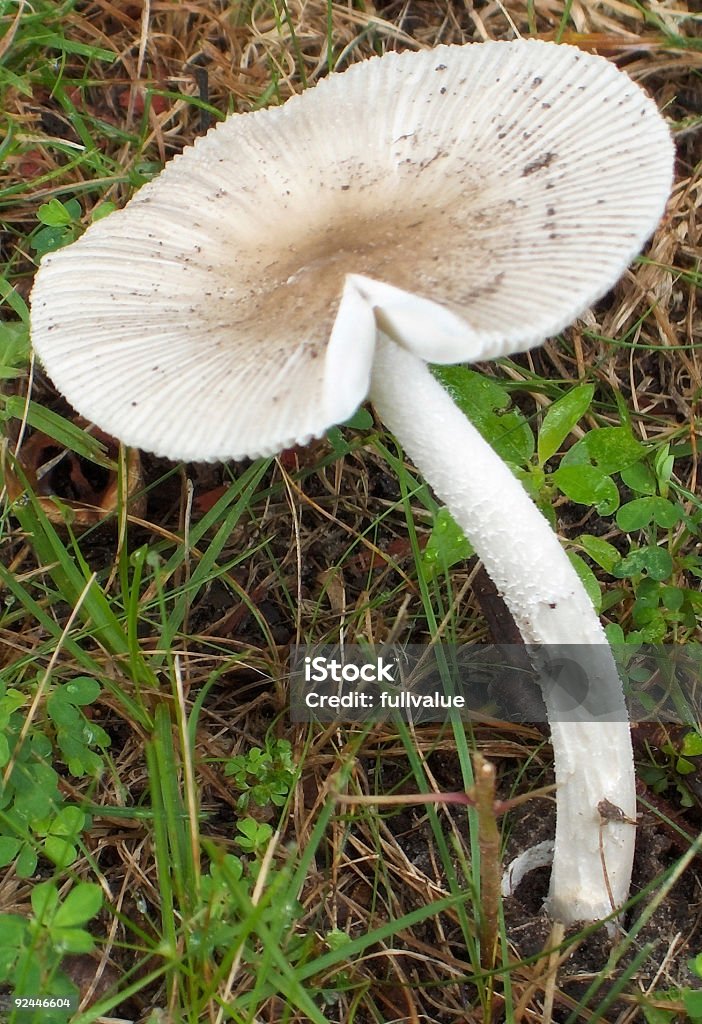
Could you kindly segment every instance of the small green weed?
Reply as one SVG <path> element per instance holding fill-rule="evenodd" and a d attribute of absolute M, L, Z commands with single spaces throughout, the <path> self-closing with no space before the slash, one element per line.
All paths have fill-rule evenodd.
<path fill-rule="evenodd" d="M 39 855 L 43 855 L 60 870 L 69 867 L 78 857 L 79 836 L 91 825 L 91 818 L 79 808 L 65 799 L 59 787 L 59 776 L 53 766 L 54 740 L 70 774 L 77 778 L 99 775 L 103 769 L 103 757 L 93 749 L 106 750 L 111 740 L 103 730 L 87 718 L 82 708 L 97 701 L 101 691 L 99 685 L 92 679 L 78 677 L 68 683 L 60 684 L 50 691 L 46 703 L 46 719 L 39 718 L 27 729 L 26 717 L 29 695 L 0 683 L 0 767 L 5 771 L 0 792 L 0 867 L 15 861 L 15 871 L 21 877 L 30 877 L 36 869 Z M 38 677 L 34 687 L 42 684 Z"/>
<path fill-rule="evenodd" d="M 80 204 L 76 199 L 69 199 L 65 205 L 56 198 L 52 198 L 49 202 L 39 207 L 37 218 L 43 226 L 32 236 L 31 247 L 37 258 L 56 250 L 75 241 L 81 232 L 80 220 L 82 212 Z"/>
<path fill-rule="evenodd" d="M 628 412 L 616 395 L 621 424 L 590 430 L 565 451 L 552 469 L 550 465 L 584 414 L 597 415 L 594 409 L 595 386 L 579 383 L 556 399 L 546 411 L 536 437 L 525 415 L 510 403 L 511 384 L 482 376 L 463 366 L 434 368 L 434 373 L 494 449 L 507 462 L 553 525 L 555 502 L 562 496 L 577 504 L 590 507 L 603 522 L 610 521 L 613 531 L 629 537 L 629 550 L 624 554 L 601 536 L 586 532 L 575 539 L 580 550 L 611 577 L 628 582 L 627 588 L 609 588 L 605 599 L 591 567 L 574 551 L 568 553 L 598 611 L 606 611 L 633 593 L 631 624 L 625 633 L 620 626 L 609 627 L 610 642 L 661 643 L 667 640 L 678 642 L 694 632 L 702 606 L 699 588 L 685 585 L 685 575 L 702 578 L 702 560 L 693 548 L 702 520 L 699 504 L 691 515 L 682 502 L 691 498 L 679 490 L 674 479 L 675 460 L 690 454 L 685 446 L 674 446 L 668 441 L 646 446 L 635 437 Z M 472 548 L 446 510 L 436 511 L 433 529 L 423 557 L 423 568 L 430 577 L 471 555 Z M 634 496 L 622 502 L 623 493 Z"/>
<path fill-rule="evenodd" d="M 672 788 L 676 791 L 680 806 L 684 808 L 695 806 L 696 801 L 684 779 L 699 770 L 699 763 L 690 759 L 702 757 L 702 735 L 694 729 L 684 735 L 679 743 L 668 740 L 660 746 L 662 758 L 652 755 L 652 763 L 641 765 L 639 769 L 640 776 L 655 794 L 661 794 Z"/>
<path fill-rule="evenodd" d="M 292 758 L 292 749 L 289 740 L 275 738 L 266 740 L 266 748 L 253 747 L 244 755 L 236 755 L 226 762 L 224 769 L 225 775 L 231 778 L 241 793 L 237 801 L 237 807 L 244 811 L 252 803 L 259 807 L 264 807 L 269 804 L 279 807 L 284 806 L 295 778 L 295 768 Z"/>
<path fill-rule="evenodd" d="M 83 233 L 82 217 L 83 213 L 80 202 L 74 198 L 68 199 L 65 203 L 54 197 L 47 203 L 40 206 L 37 212 L 37 218 L 41 226 L 31 235 L 30 246 L 37 259 L 72 243 Z M 116 209 L 116 203 L 105 201 L 94 207 L 91 212 L 90 221 L 94 223 L 106 217 Z"/>
<path fill-rule="evenodd" d="M 104 751 L 111 745 L 110 737 L 99 725 L 87 718 L 81 708 L 95 703 L 103 690 L 95 679 L 80 675 L 67 683 L 54 687 L 47 700 L 48 715 L 56 729 L 56 742 L 70 773 L 75 777 L 97 776 L 103 771 L 104 759 L 93 748 Z"/>
<path fill-rule="evenodd" d="M 199 942 L 208 949 L 207 955 L 223 952 L 231 948 L 241 931 L 240 922 L 242 903 L 250 901 L 260 867 L 260 861 L 245 861 L 229 853 L 212 861 L 209 871 L 201 878 L 201 897 L 204 910 L 201 924 L 195 925 Z M 270 887 L 266 892 L 265 908 L 262 915 L 263 924 L 282 935 L 291 931 L 303 913 L 303 907 L 298 901 L 290 899 L 288 889 L 290 881 L 290 870 L 283 866 L 277 868 Z M 310 937 L 301 933 L 290 937 L 286 950 L 291 962 L 297 962 L 310 945 Z M 255 953 L 250 948 L 249 957 Z"/>
<path fill-rule="evenodd" d="M 71 1000 L 74 1010 L 77 1004 L 77 992 L 74 985 L 60 972 L 60 963 L 65 955 L 91 953 L 95 944 L 93 937 L 84 926 L 96 916 L 102 907 L 103 895 L 99 885 L 92 883 L 77 883 L 63 900 L 54 881 L 35 883 L 31 893 L 32 914 L 28 917 L 12 914 L 0 914 L 0 980 L 11 983 L 15 997 L 64 997 Z M 72 1012 L 68 1009 L 46 1007 L 35 1013 L 23 1010 L 10 1015 L 10 1024 L 15 1018 L 24 1022 L 42 1021 L 51 1024 L 61 1024 L 70 1018 Z"/>
<path fill-rule="evenodd" d="M 646 1024 L 672 1024 L 683 1019 L 691 1024 L 702 1024 L 702 988 L 688 986 L 655 992 L 655 1005 L 643 1004 L 643 1012 Z M 702 954 L 698 954 L 695 958 L 688 962 L 689 969 L 697 978 L 702 979 Z M 676 1004 L 668 1008 L 665 1003 Z"/>
<path fill-rule="evenodd" d="M 244 851 L 255 854 L 260 854 L 264 851 L 272 836 L 274 829 L 267 823 L 261 823 L 250 817 L 237 821 L 237 835 L 234 840 Z"/>

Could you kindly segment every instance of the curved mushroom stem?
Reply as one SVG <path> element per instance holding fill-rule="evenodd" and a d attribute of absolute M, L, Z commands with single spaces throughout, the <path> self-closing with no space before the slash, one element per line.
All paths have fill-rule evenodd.
<path fill-rule="evenodd" d="M 579 722 L 573 712 L 564 713 L 547 685 L 543 692 L 551 728 L 557 788 L 557 819 L 553 866 L 547 908 L 552 917 L 566 923 L 600 920 L 619 908 L 628 897 L 634 849 L 636 802 L 633 756 L 628 720 L 620 679 L 600 621 L 583 586 L 551 527 L 518 481 L 430 373 L 424 362 L 381 333 L 373 368 L 371 398 L 382 419 L 465 532 L 504 599 L 527 645 L 587 645 L 588 685 L 595 688 L 594 705 L 607 711 L 598 722 L 585 709 Z"/>

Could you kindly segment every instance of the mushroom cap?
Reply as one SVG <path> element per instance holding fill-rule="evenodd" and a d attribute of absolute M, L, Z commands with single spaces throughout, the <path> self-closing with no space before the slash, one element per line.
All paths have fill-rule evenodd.
<path fill-rule="evenodd" d="M 84 416 L 127 443 L 176 459 L 209 460 L 269 454 L 310 439 L 351 415 L 368 393 L 378 329 L 431 363 L 473 362 L 528 349 L 564 328 L 612 286 L 653 231 L 663 211 L 672 181 L 673 146 L 664 120 L 647 94 L 606 60 L 568 46 L 524 40 L 450 46 L 373 58 L 329 78 L 280 107 L 230 116 L 171 162 L 123 208 L 91 226 L 75 244 L 43 258 L 32 293 L 32 336 L 36 351 L 56 386 Z"/>

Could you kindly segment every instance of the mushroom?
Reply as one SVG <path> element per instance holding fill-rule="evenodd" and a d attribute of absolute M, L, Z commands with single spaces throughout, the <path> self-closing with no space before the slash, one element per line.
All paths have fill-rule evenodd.
<path fill-rule="evenodd" d="M 270 454 L 307 441 L 349 417 L 369 394 L 379 414 L 469 537 L 502 594 L 527 644 L 591 645 L 611 721 L 563 721 L 548 686 L 557 786 L 557 827 L 548 909 L 562 921 L 602 919 L 621 906 L 628 894 L 634 843 L 635 798 L 632 751 L 620 681 L 599 620 L 559 541 L 521 486 L 436 381 L 426 363 L 474 362 L 526 350 L 560 331 L 611 287 L 654 230 L 671 186 L 673 148 L 665 122 L 644 92 L 606 60 L 568 46 L 525 40 L 444 47 L 367 59 L 277 108 L 229 117 L 174 160 L 120 211 L 92 226 L 76 243 L 43 259 L 31 296 L 34 348 L 55 384 L 82 414 L 125 442 L 176 459 L 211 460 Z M 604 821 L 598 810 L 604 800 L 621 809 L 623 818 Z"/>

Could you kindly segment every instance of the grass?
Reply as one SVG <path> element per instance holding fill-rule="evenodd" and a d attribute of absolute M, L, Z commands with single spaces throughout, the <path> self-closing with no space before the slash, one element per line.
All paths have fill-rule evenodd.
<path fill-rule="evenodd" d="M 479 940 L 490 911 L 481 892 L 480 853 L 485 837 L 472 810 L 456 805 L 371 806 L 359 798 L 468 789 L 476 749 L 496 765 L 501 797 L 532 792 L 549 783 L 549 750 L 540 731 L 521 725 L 316 727 L 289 724 L 286 689 L 290 643 L 337 641 L 341 625 L 349 642 L 490 640 L 490 615 L 476 598 L 480 576 L 467 548 L 394 442 L 365 414 L 307 448 L 248 465 L 182 468 L 144 454 L 133 499 L 126 505 L 127 463 L 111 459 L 99 438 L 69 420 L 70 412 L 29 357 L 27 300 L 36 262 L 127 198 L 216 118 L 283 101 L 334 69 L 386 49 L 510 36 L 509 18 L 522 32 L 592 47 L 620 62 L 652 91 L 678 131 L 679 179 L 666 220 L 647 253 L 590 317 L 541 350 L 485 369 L 490 382 L 477 392 L 471 370 L 446 371 L 445 382 L 559 528 L 614 641 L 689 644 L 700 641 L 700 501 L 698 495 L 700 246 L 695 207 L 699 193 L 700 21 L 661 5 L 515 2 L 484 7 L 435 1 L 377 3 L 286 0 L 148 5 L 0 1 L 0 218 L 3 228 L 0 338 L 6 503 L 0 518 L 0 864 L 0 977 L 6 991 L 73 999 L 73 1009 L 5 1014 L 8 1020 L 273 1021 L 645 1021 L 699 1020 L 700 934 L 695 912 L 702 794 L 695 779 L 700 747 L 695 707 L 682 703 L 684 726 L 635 730 L 645 814 L 628 933 L 610 948 L 600 927 L 559 935 L 538 916 L 538 893 L 499 908 L 499 946 L 494 966 Z M 13 458 L 17 443 L 42 434 L 52 444 L 110 469 L 116 484 L 107 522 L 86 524 L 70 506 L 46 498 L 34 466 Z M 549 801 L 536 798 L 500 819 L 506 856 L 549 831 Z M 259 751 L 280 752 L 286 738 L 290 755 L 262 769 Z M 586 489 L 568 467 L 591 465 Z"/>

